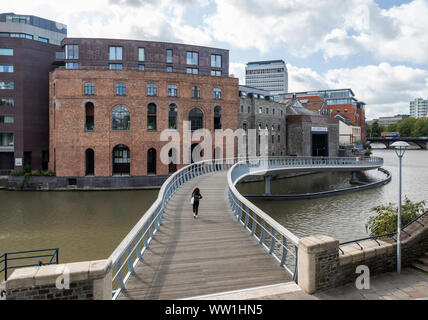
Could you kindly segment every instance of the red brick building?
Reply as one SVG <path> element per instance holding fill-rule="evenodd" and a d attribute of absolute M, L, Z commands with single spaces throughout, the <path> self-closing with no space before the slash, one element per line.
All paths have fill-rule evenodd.
<path fill-rule="evenodd" d="M 56 172 L 56 176 L 110 176 L 120 174 L 135 176 L 156 175 L 166 175 L 180 168 L 164 164 L 160 161 L 161 148 L 169 142 L 161 142 L 160 135 L 163 130 L 177 131 L 182 138 L 184 120 L 191 120 L 192 129 L 205 128 L 214 133 L 214 129 L 225 128 L 236 130 L 238 126 L 238 79 L 234 78 L 176 73 L 129 70 L 67 70 L 61 67 L 50 74 L 50 156 L 49 169 Z M 180 163 L 183 163 L 183 148 L 181 144 Z"/>

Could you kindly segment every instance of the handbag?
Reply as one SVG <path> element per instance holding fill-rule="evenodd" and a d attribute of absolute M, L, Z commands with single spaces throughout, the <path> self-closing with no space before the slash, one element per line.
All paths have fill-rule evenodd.
<path fill-rule="evenodd" d="M 194 203 L 194 198 L 192 195 L 190 202 L 193 206 Z"/>

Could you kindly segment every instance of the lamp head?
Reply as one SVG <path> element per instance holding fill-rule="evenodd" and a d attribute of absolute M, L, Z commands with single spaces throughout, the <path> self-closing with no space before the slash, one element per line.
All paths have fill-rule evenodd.
<path fill-rule="evenodd" d="M 405 151 L 410 145 L 410 144 L 404 141 L 397 141 L 393 143 L 392 142 L 391 147 L 394 147 L 398 156 L 401 157 L 403 156 Z"/>

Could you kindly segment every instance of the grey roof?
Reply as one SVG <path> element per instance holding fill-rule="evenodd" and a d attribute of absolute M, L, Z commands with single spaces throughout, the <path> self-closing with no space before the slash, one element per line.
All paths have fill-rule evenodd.
<path fill-rule="evenodd" d="M 316 113 L 303 107 L 302 103 L 297 99 L 291 99 L 285 103 L 287 109 L 286 110 L 286 114 L 289 115 L 305 115 L 314 116 L 318 116 L 320 115 Z"/>

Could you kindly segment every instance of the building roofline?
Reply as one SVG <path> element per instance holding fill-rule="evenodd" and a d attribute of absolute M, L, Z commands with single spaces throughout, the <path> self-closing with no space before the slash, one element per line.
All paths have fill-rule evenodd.
<path fill-rule="evenodd" d="M 269 64 L 279 62 L 281 62 L 285 64 L 285 61 L 283 60 L 268 60 L 264 61 L 257 61 L 249 62 L 248 61 L 247 66 L 250 64 Z"/>
<path fill-rule="evenodd" d="M 191 46 L 201 48 L 212 49 L 221 50 L 229 52 L 230 50 L 228 49 L 212 47 L 198 45 L 183 43 L 171 42 L 161 41 L 149 40 L 133 39 L 113 38 L 104 38 L 96 37 L 98 38 L 84 37 L 67 37 L 62 40 L 62 42 L 69 40 L 92 40 L 113 41 L 120 41 L 137 42 L 141 42 L 160 43 L 176 45 L 180 45 Z"/>
<path fill-rule="evenodd" d="M 336 91 L 340 91 L 347 90 L 351 91 L 352 95 L 355 96 L 355 95 L 352 89 L 350 88 L 342 88 L 340 89 L 329 89 L 317 90 L 313 90 L 298 92 L 292 92 L 286 93 L 287 95 L 290 94 L 307 94 L 317 92 L 323 92 Z"/>

